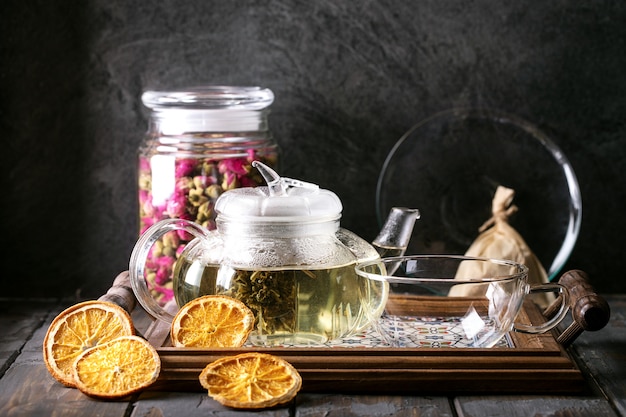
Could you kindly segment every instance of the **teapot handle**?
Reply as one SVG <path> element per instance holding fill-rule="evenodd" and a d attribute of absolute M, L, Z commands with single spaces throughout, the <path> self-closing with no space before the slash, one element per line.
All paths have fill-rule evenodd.
<path fill-rule="evenodd" d="M 164 307 L 159 304 L 150 293 L 145 277 L 145 267 L 149 254 L 154 243 L 168 233 L 182 231 L 189 233 L 195 237 L 204 240 L 211 237 L 211 232 L 196 223 L 182 219 L 166 219 L 158 222 L 153 225 L 144 232 L 137 241 L 131 254 L 129 265 L 129 273 L 131 286 L 137 300 L 148 313 L 155 318 L 170 323 L 173 319 L 176 305 L 173 300 Z"/>

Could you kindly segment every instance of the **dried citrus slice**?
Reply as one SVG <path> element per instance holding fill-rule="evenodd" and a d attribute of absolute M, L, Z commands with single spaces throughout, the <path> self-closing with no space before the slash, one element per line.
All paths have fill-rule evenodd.
<path fill-rule="evenodd" d="M 113 303 L 101 301 L 86 301 L 67 308 L 54 319 L 48 329 L 43 344 L 43 355 L 46 366 L 55 379 L 67 386 L 75 387 L 71 371 L 72 364 L 79 354 L 88 349 L 121 336 L 134 335 L 134 329 L 131 318 L 125 310 Z"/>
<path fill-rule="evenodd" d="M 251 310 L 242 302 L 229 296 L 219 295 L 208 295 L 194 299 L 183 306 L 173 319 L 170 332 L 173 346 L 178 347 L 239 347 L 244 344 L 254 325 L 254 316 Z"/>
<path fill-rule="evenodd" d="M 146 340 L 136 336 L 123 336 L 87 350 L 78 356 L 72 367 L 72 371 L 76 386 L 80 391 L 90 396 L 105 399 L 113 399 L 125 397 L 150 386 L 159 376 L 161 365 L 160 358 L 156 350 Z"/>
<path fill-rule="evenodd" d="M 225 406 L 244 409 L 257 409 L 270 407 L 288 402 L 294 398 L 301 387 L 302 381 L 301 377 L 297 371 L 290 363 L 274 355 L 256 352 L 249 352 L 216 360 L 204 368 L 199 377 L 201 385 L 208 390 L 208 395 Z"/>

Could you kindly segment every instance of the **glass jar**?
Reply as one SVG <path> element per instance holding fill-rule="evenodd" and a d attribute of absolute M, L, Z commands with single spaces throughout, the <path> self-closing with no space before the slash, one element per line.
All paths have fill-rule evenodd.
<path fill-rule="evenodd" d="M 236 188 L 256 186 L 264 183 L 262 176 L 250 165 L 255 159 L 273 167 L 277 166 L 279 149 L 271 135 L 268 125 L 269 107 L 275 99 L 272 90 L 255 87 L 208 86 L 176 91 L 146 91 L 142 96 L 143 105 L 151 109 L 149 127 L 139 151 L 138 186 L 140 234 L 161 219 L 178 218 L 192 221 L 210 230 L 215 228 L 214 202 L 224 191 Z M 172 274 L 177 258 L 191 238 L 189 234 L 172 232 L 165 235 L 153 244 L 145 270 L 146 281 L 159 304 L 164 305 L 173 300 Z"/>

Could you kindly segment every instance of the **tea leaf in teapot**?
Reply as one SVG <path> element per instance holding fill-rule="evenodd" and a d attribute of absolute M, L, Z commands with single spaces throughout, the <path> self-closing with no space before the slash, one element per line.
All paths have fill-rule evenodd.
<path fill-rule="evenodd" d="M 231 289 L 232 296 L 244 302 L 254 312 L 257 330 L 265 334 L 273 334 L 277 332 L 295 332 L 297 312 L 296 295 L 297 286 L 294 271 L 253 271 L 237 270 Z"/>

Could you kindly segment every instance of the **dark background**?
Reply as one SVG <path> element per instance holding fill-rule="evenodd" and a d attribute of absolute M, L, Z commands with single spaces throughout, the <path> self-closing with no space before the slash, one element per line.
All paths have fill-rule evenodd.
<path fill-rule="evenodd" d="M 564 151 L 576 171 L 583 198 L 583 222 L 578 242 L 566 267 L 585 269 L 601 292 L 625 292 L 623 239 L 626 234 L 624 171 L 626 167 L 626 3 L 619 1 L 510 0 L 446 1 L 435 0 L 323 1 L 191 1 L 101 0 L 83 1 L 5 0 L 0 7 L 0 166 L 1 182 L 2 296 L 98 296 L 108 288 L 117 273 L 125 269 L 137 235 L 135 189 L 136 151 L 147 126 L 147 112 L 139 100 L 143 90 L 205 84 L 261 85 L 272 89 L 276 96 L 269 124 L 283 152 L 281 174 L 314 182 L 339 194 L 345 207 L 342 225 L 369 240 L 376 235 L 375 190 L 378 173 L 391 146 L 415 123 L 435 113 L 455 107 L 485 106 L 512 113 L 536 124 Z"/>

